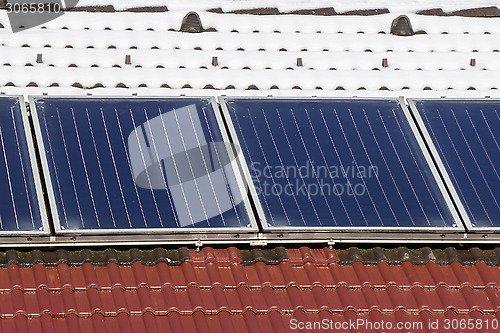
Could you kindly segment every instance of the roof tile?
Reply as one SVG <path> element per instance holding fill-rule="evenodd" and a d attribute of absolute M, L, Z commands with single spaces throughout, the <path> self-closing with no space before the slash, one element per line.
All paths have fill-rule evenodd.
<path fill-rule="evenodd" d="M 386 286 L 386 284 L 378 268 L 379 267 L 375 265 L 371 266 L 366 266 L 359 262 L 353 263 L 353 267 L 360 281 L 361 286 L 368 286 L 381 288 Z"/>
<path fill-rule="evenodd" d="M 455 287 L 460 285 L 458 280 L 450 266 L 439 266 L 433 262 L 429 262 L 425 265 L 434 283 L 433 284 L 438 286 L 445 285 L 451 287 L 455 286 Z M 453 262 L 456 263 L 458 262 Z"/>
<path fill-rule="evenodd" d="M 499 309 L 500 307 L 500 294 L 498 290 L 498 288 L 488 287 L 487 286 L 486 291 L 489 298 L 489 299 L 495 307 L 495 308 Z"/>
<path fill-rule="evenodd" d="M 460 287 L 467 286 L 471 286 L 484 287 L 485 285 L 480 276 L 477 270 L 472 266 L 464 266 L 457 262 L 450 264 L 450 267 L 454 274 L 457 280 Z"/>
<path fill-rule="evenodd" d="M 353 266 L 349 265 L 342 266 L 338 265 L 332 265 L 329 267 L 331 274 L 332 274 L 337 285 L 361 286 L 361 284 Z"/>
<path fill-rule="evenodd" d="M 162 295 L 161 301 L 159 296 L 157 296 L 158 302 L 160 304 L 165 306 L 164 308 L 160 307 L 158 308 L 164 312 L 175 311 L 179 312 L 180 310 L 178 308 L 178 304 L 180 304 L 182 299 L 176 299 L 181 297 L 180 292 L 174 293 L 174 291 L 172 287 L 162 287 L 161 292 L 161 297 Z M 176 298 L 176 294 L 178 295 Z"/>
<path fill-rule="evenodd" d="M 306 262 L 311 262 L 318 266 L 323 265 L 327 265 L 334 262 L 338 262 L 339 260 L 336 254 L 335 250 L 326 248 L 320 249 L 311 249 L 306 247 L 302 247 L 298 249 L 287 249 L 288 259 L 291 265 L 302 265 Z"/>
<path fill-rule="evenodd" d="M 469 312 L 468 309 L 467 303 L 465 300 L 464 296 L 461 292 L 457 293 L 458 292 L 445 288 L 447 287 L 437 287 L 434 293 L 437 294 L 441 302 L 442 306 L 441 308 L 445 310 L 445 311 L 451 309 L 457 312 L 465 313 Z"/>
<path fill-rule="evenodd" d="M 138 262 L 135 262 L 132 266 L 132 270 L 135 282 L 135 286 L 139 287 L 148 285 L 148 281 L 145 270 L 144 266 Z"/>
<path fill-rule="evenodd" d="M 133 274 L 130 267 L 124 266 L 120 267 L 114 262 L 110 262 L 106 267 L 108 272 L 111 285 L 112 288 L 118 287 L 119 288 L 130 288 L 134 287 L 135 283 L 134 279 Z"/>
<path fill-rule="evenodd" d="M 82 290 L 88 287 L 86 281 L 85 276 L 82 272 L 82 269 L 76 269 L 76 267 L 69 267 L 69 275 L 70 275 L 69 279 L 71 282 L 71 288 Z M 29 268 L 23 268 L 23 270 L 28 270 L 29 272 Z"/>
<path fill-rule="evenodd" d="M 103 305 L 103 301 L 102 297 L 104 296 L 104 293 L 98 291 L 96 287 L 90 287 L 83 293 L 78 293 L 81 295 L 80 298 L 84 298 L 86 297 L 88 301 L 89 307 L 86 311 L 91 312 L 89 313 L 99 312 L 103 312 L 104 310 Z M 82 301 L 82 304 L 86 305 L 87 304 Z"/>
<path fill-rule="evenodd" d="M 187 288 L 188 283 L 184 275 L 184 271 L 183 267 L 178 266 L 180 267 L 172 267 L 174 268 L 167 267 L 163 270 L 166 271 L 168 270 L 170 273 L 170 277 L 172 277 L 168 280 L 164 281 L 164 283 L 169 282 L 173 286 L 179 287 L 182 288 Z M 189 265 L 189 262 L 186 262 L 186 265 Z"/>
<path fill-rule="evenodd" d="M 143 306 L 140 301 L 140 295 L 138 291 L 130 291 L 128 290 L 124 291 L 120 289 L 115 288 L 112 293 L 114 294 L 115 304 L 120 307 L 118 308 L 118 312 L 122 312 L 127 313 L 133 315 L 140 315 L 146 310 Z"/>
<path fill-rule="evenodd" d="M 492 285 L 498 287 L 496 288 L 500 287 L 500 277 L 499 275 L 500 271 L 500 267 L 498 266 L 486 266 L 484 262 L 478 262 L 475 266 L 478 270 L 484 282 L 488 285 Z"/>
<path fill-rule="evenodd" d="M 434 313 L 443 313 L 445 310 L 441 299 L 436 291 L 434 290 L 423 289 L 419 287 L 415 287 L 411 289 L 411 292 L 416 301 L 417 308 L 412 310 L 417 311 L 428 310 Z"/>
<path fill-rule="evenodd" d="M 85 292 L 76 292 L 72 295 L 74 295 L 74 300 L 76 309 L 77 309 L 76 313 L 77 313 L 84 316 L 90 316 L 93 312 L 94 314 L 94 308 L 91 307 L 90 299 L 90 295 L 91 291 L 89 289 L 89 293 Z M 96 303 L 96 307 L 98 306 Z"/>
<path fill-rule="evenodd" d="M 132 333 L 133 331 L 131 325 L 131 316 L 127 315 L 127 313 L 121 313 L 117 315 L 117 316 L 119 327 L 119 332 L 128 333 Z M 141 329 L 136 327 L 136 329 Z"/>
<path fill-rule="evenodd" d="M 117 309 L 119 309 L 119 306 L 115 304 L 111 290 L 104 290 L 106 291 L 99 292 L 99 302 L 96 309 L 99 309 L 99 313 L 100 312 L 104 315 L 108 316 L 112 315 L 115 316 L 117 312 Z M 93 308 L 92 311 L 96 311 Z"/>
<path fill-rule="evenodd" d="M 402 266 L 390 266 L 387 262 L 383 261 L 376 264 L 376 268 L 377 267 L 383 279 L 386 286 L 391 286 L 396 285 L 400 287 L 409 287 L 411 283 L 410 282 Z"/>
<path fill-rule="evenodd" d="M 64 305 L 64 312 L 67 313 L 78 313 L 78 308 L 76 304 L 74 292 L 70 289 L 63 289 L 61 293 L 62 298 Z"/>
<path fill-rule="evenodd" d="M 409 261 L 404 261 L 401 265 L 405 274 L 410 282 L 410 286 L 419 286 L 428 288 L 434 286 L 434 281 L 427 267 L 428 266 L 420 265 L 421 266 L 411 264 Z"/>
<path fill-rule="evenodd" d="M 386 289 L 386 293 L 390 298 L 391 303 L 392 302 L 393 306 L 393 310 L 397 312 L 397 311 L 402 310 L 407 311 L 410 309 L 418 310 L 419 306 L 413 293 L 413 290 L 409 291 L 402 292 L 395 286 L 391 286 Z"/>
<path fill-rule="evenodd" d="M 212 248 L 193 251 L 191 257 L 179 266 L 172 266 L 161 260 L 154 266 L 146 266 L 137 259 L 145 256 L 136 251 L 131 254 L 128 267 L 119 261 L 98 267 L 89 262 L 71 267 L 63 260 L 55 267 L 38 264 L 21 268 L 14 264 L 0 270 L 0 310 L 2 318 L 9 318 L 2 328 L 14 324 L 16 329 L 35 331 L 102 331 L 111 330 L 142 332 L 193 330 L 201 332 L 244 331 L 252 332 L 256 330 L 289 331 L 289 318 L 301 320 L 318 320 L 335 318 L 341 320 L 364 318 L 389 322 L 402 321 L 435 320 L 436 316 L 451 318 L 484 318 L 488 316 L 500 316 L 499 270 L 497 266 L 489 266 L 483 261 L 477 262 L 477 251 L 459 252 L 460 260 L 450 260 L 451 265 L 440 265 L 432 260 L 420 260 L 424 255 L 413 256 L 412 251 L 398 251 L 401 264 L 395 264 L 390 252 L 372 249 L 370 256 L 361 251 L 350 250 L 355 257 L 351 264 L 336 258 L 335 251 L 328 249 L 291 249 L 284 260 L 266 259 L 266 250 L 249 252 Z M 111 252 L 116 257 L 123 257 L 122 252 Z M 442 251 L 451 259 L 457 256 Z M 238 260 L 239 256 L 253 259 Z M 475 264 L 465 265 L 474 260 Z"/>
<path fill-rule="evenodd" d="M 28 321 L 26 317 L 22 315 L 18 316 L 17 315 L 14 319 L 15 323 L 15 332 L 29 332 L 28 329 Z"/>

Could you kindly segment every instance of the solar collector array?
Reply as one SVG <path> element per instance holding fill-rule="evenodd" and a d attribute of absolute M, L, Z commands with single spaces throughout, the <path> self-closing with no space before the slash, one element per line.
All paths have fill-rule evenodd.
<path fill-rule="evenodd" d="M 500 102 L 495 100 L 415 100 L 410 102 L 423 128 L 438 160 L 460 207 L 471 228 L 478 228 L 491 229 L 500 228 L 500 145 Z"/>
<path fill-rule="evenodd" d="M 43 145 L 46 170 L 50 177 L 51 193 L 58 231 L 100 231 L 107 230 L 134 231 L 175 230 L 190 229 L 214 231 L 227 228 L 241 231 L 251 226 L 245 200 L 233 168 L 233 160 L 229 154 L 218 125 L 211 99 L 179 98 L 149 99 L 44 98 L 34 98 L 36 123 L 39 127 L 39 136 Z"/>
<path fill-rule="evenodd" d="M 246 191 L 256 193 L 257 211 L 265 230 L 316 229 L 455 231 L 462 229 L 457 216 L 403 103 L 397 100 L 262 99 L 228 98 L 221 99 L 229 129 L 236 144 L 229 143 L 212 100 L 204 98 L 40 98 L 32 99 L 35 127 L 38 137 L 49 190 L 56 231 L 139 232 L 196 230 L 212 232 L 219 230 L 256 231 Z M 462 110 L 460 105 L 453 105 L 452 110 L 443 112 L 443 106 L 415 104 L 427 114 L 420 114 L 444 163 L 442 167 L 449 174 L 474 227 L 496 227 L 498 210 L 498 139 L 499 119 L 496 102 L 490 109 L 482 108 L 476 113 L 474 102 Z M 5 199 L 0 207 L 1 221 L 15 221 L 13 230 L 42 230 L 43 226 L 26 135 L 26 121 L 15 98 L 9 113 L 2 114 L 0 141 L 3 153 Z M 459 165 L 464 169 L 464 176 L 451 168 Z M 473 212 L 481 205 L 485 216 Z M 448 147 L 442 142 L 445 135 L 452 145 Z M 475 202 L 466 196 L 472 193 L 479 199 Z M 240 171 L 249 172 L 249 177 L 241 177 Z M 444 156 L 453 150 L 457 156 Z M 432 108 L 441 110 L 431 116 Z M 13 189 L 22 185 L 24 191 Z M 17 160 L 11 156 L 17 151 Z"/>
<path fill-rule="evenodd" d="M 416 230 L 451 229 L 456 228 L 457 217 L 453 215 L 450 205 L 438 184 L 417 140 L 400 103 L 395 100 L 328 100 L 246 99 L 228 98 L 223 100 L 226 115 L 234 127 L 233 134 L 241 146 L 248 168 L 248 180 L 254 187 L 268 228 L 336 228 L 398 230 Z"/>

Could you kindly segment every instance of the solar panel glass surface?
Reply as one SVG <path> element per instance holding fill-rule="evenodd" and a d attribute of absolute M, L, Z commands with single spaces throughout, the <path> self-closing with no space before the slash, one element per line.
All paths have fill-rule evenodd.
<path fill-rule="evenodd" d="M 500 150 L 499 146 L 500 140 L 500 101 L 442 100 L 418 100 L 414 103 L 451 182 L 464 208 L 472 227 L 493 228 L 500 228 Z"/>
<path fill-rule="evenodd" d="M 242 194 L 233 169 L 233 159 L 228 155 L 227 145 L 220 132 L 210 99 L 188 98 L 156 99 L 35 98 L 36 112 L 48 170 L 50 175 L 52 193 L 61 230 L 114 230 L 205 228 L 246 228 L 250 223 Z"/>
<path fill-rule="evenodd" d="M 23 118 L 20 98 L 14 97 L 0 97 L 0 198 L 0 232 L 18 232 L 43 231 L 43 226 L 28 145 L 25 126 L 29 125 Z"/>
<path fill-rule="evenodd" d="M 225 104 L 248 167 L 249 174 L 269 227 L 329 227 L 403 229 L 421 228 L 426 229 L 455 227 L 456 222 L 415 137 L 400 103 L 395 100 L 325 100 L 247 99 L 227 98 Z"/>

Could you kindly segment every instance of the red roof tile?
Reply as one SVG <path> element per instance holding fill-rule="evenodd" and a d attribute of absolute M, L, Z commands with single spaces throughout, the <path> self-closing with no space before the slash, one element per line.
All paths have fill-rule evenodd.
<path fill-rule="evenodd" d="M 489 320 L 490 329 L 476 332 L 495 332 L 491 327 L 493 319 L 500 320 L 500 268 L 481 261 L 468 266 L 457 262 L 442 266 L 433 261 L 418 265 L 407 261 L 393 265 L 384 260 L 372 265 L 359 261 L 350 264 L 342 263 L 334 250 L 305 248 L 286 250 L 287 258 L 273 264 L 257 260 L 251 264 L 243 260 L 240 251 L 234 248 L 216 249 L 206 248 L 199 252 L 190 249 L 188 259 L 178 266 L 172 266 L 163 261 L 151 266 L 136 262 L 126 266 L 113 262 L 101 267 L 88 262 L 76 267 L 63 262 L 55 266 L 49 266 L 39 263 L 27 268 L 12 264 L 5 268 L 0 268 L 0 319 L 0 332 L 183 332 L 293 332 L 291 319 L 301 322 L 325 322 L 340 323 L 365 319 L 374 322 L 390 322 L 395 328 L 398 323 L 424 322 L 426 326 L 431 321 L 448 319 L 469 320 Z M 341 332 L 382 332 L 368 326 L 352 330 L 335 330 Z M 437 330 L 425 326 L 421 331 L 414 328 L 414 332 L 443 332 L 444 328 Z M 412 330 L 394 329 L 386 332 L 407 332 Z"/>

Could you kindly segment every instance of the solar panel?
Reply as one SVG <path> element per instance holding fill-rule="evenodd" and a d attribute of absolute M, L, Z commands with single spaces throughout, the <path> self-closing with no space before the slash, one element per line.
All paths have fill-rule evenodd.
<path fill-rule="evenodd" d="M 500 145 L 500 101 L 496 100 L 415 100 L 410 102 L 416 116 L 419 121 L 438 163 L 459 207 L 466 222 L 470 228 L 489 229 L 500 228 Z"/>
<path fill-rule="evenodd" d="M 42 162 L 50 177 L 49 194 L 55 217 L 57 232 L 118 231 L 122 232 L 207 230 L 216 232 L 223 230 L 253 231 L 254 225 L 248 213 L 249 206 L 248 198 L 234 169 L 235 163 L 219 128 L 220 115 L 215 113 L 212 100 L 200 98 L 109 98 L 33 98 L 36 129 L 44 148 Z"/>
<path fill-rule="evenodd" d="M 444 186 L 436 181 L 433 167 L 428 161 L 415 135 L 416 131 L 409 122 L 410 116 L 400 101 L 394 100 L 263 99 L 223 98 L 223 109 L 234 140 L 241 146 L 246 164 L 246 179 L 255 186 L 252 191 L 257 200 L 257 208 L 266 224 L 266 229 L 331 229 L 431 230 L 461 229 L 458 216 L 452 209 L 451 199 L 443 194 Z"/>
<path fill-rule="evenodd" d="M 23 99 L 19 97 L 0 97 L 0 198 L 0 234 L 36 234 L 47 233 L 45 213 L 42 199 L 38 197 L 37 193 L 41 193 L 40 185 L 28 119 Z"/>

